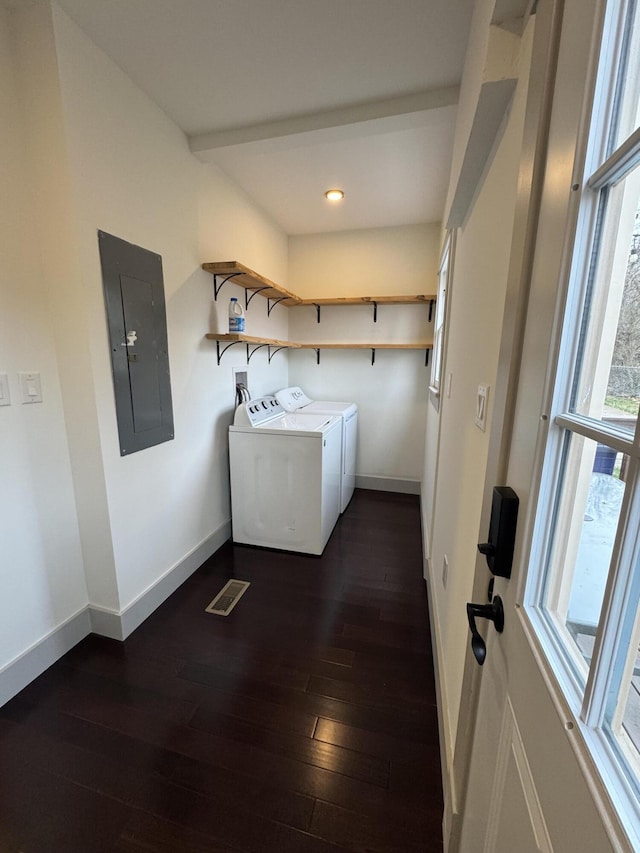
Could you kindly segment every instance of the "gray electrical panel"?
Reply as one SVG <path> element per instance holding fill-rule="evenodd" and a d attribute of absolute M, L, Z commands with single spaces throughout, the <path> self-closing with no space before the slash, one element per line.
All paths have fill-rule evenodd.
<path fill-rule="evenodd" d="M 172 439 L 174 435 L 164 290 L 161 256 L 99 230 L 98 234 L 106 311 L 108 323 L 117 418 L 121 455 L 127 455 Z"/>

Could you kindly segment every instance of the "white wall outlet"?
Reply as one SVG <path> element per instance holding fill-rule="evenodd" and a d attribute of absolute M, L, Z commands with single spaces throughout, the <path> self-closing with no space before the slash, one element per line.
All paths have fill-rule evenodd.
<path fill-rule="evenodd" d="M 449 565 L 448 558 L 446 553 L 443 558 L 442 579 L 442 583 L 444 588 L 446 589 L 448 577 Z"/>
<path fill-rule="evenodd" d="M 22 399 L 23 404 L 43 402 L 42 394 L 40 374 L 35 372 L 22 372 L 18 374 L 20 383 Z"/>
<path fill-rule="evenodd" d="M 489 386 L 485 385 L 478 385 L 476 408 L 475 425 L 484 432 L 486 429 L 486 425 L 488 402 Z"/>
<path fill-rule="evenodd" d="M 8 379 L 8 375 L 5 373 L 0 373 L 0 406 L 7 406 L 11 405 L 10 392 Z"/>

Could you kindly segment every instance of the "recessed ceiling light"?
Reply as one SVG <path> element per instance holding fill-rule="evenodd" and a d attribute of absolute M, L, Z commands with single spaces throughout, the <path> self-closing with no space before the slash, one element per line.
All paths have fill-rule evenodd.
<path fill-rule="evenodd" d="M 339 189 L 331 189 L 325 192 L 325 196 L 328 200 L 333 201 L 341 201 L 344 197 L 344 192 Z"/>

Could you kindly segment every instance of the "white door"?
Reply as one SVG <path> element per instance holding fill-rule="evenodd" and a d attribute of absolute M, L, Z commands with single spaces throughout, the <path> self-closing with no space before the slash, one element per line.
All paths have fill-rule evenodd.
<path fill-rule="evenodd" d="M 468 651 L 454 770 L 463 789 L 460 818 L 450 836 L 449 853 L 529 853 L 535 851 L 602 853 L 640 849 L 639 777 L 640 707 L 633 706 L 639 643 L 640 549 L 640 452 L 635 430 L 640 396 L 640 342 L 635 356 L 618 354 L 620 339 L 640 328 L 640 303 L 629 295 L 632 264 L 640 262 L 640 134 L 638 129 L 640 30 L 636 3 L 593 0 L 539 0 L 530 99 L 532 115 L 549 116 L 548 148 L 530 130 L 523 161 L 536 154 L 540 189 L 516 227 L 512 273 L 522 270 L 517 286 L 520 307 L 504 331 L 502 355 L 507 365 L 497 396 L 504 400 L 496 443 L 502 445 L 485 491 L 487 529 L 492 485 L 510 484 L 521 500 L 512 579 L 495 579 L 495 592 L 504 602 L 505 626 L 500 635 L 489 621 L 479 627 L 486 640 L 487 658 L 481 668 Z M 474 600 L 485 603 L 489 574 L 483 557 L 477 558 Z M 629 388 L 612 391 L 615 375 L 624 372 Z M 606 467 L 617 458 L 619 470 Z M 508 366 L 519 366 L 511 377 Z"/>

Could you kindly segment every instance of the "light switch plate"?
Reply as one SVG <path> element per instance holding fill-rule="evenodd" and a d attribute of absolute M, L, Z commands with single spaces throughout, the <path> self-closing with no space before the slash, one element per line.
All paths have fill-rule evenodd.
<path fill-rule="evenodd" d="M 479 385 L 478 387 L 475 422 L 476 426 L 484 432 L 486 429 L 486 425 L 488 402 L 489 386 L 485 385 Z"/>
<path fill-rule="evenodd" d="M 11 405 L 10 392 L 8 379 L 8 375 L 5 373 L 0 373 L 0 406 L 7 406 Z"/>
<path fill-rule="evenodd" d="M 19 377 L 23 404 L 42 402 L 42 394 L 40 374 L 35 372 L 20 372 Z"/>

